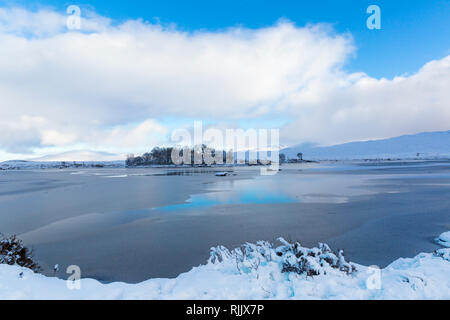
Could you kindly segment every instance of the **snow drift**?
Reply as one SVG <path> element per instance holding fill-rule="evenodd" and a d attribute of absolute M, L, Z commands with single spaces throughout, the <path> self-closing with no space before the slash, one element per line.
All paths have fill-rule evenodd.
<path fill-rule="evenodd" d="M 320 243 L 318 248 L 307 249 L 302 247 L 297 243 L 291 244 L 281 239 L 281 246 L 275 247 L 270 243 L 262 241 L 255 244 L 247 244 L 231 251 L 221 246 L 212 249 L 208 264 L 196 267 L 174 279 L 153 279 L 137 284 L 114 283 L 104 284 L 92 279 L 81 279 L 79 290 L 69 289 L 68 282 L 61 279 L 47 277 L 22 267 L 6 265 L 0 265 L 0 299 L 7 299 L 450 299 L 450 249 L 440 249 L 432 253 L 422 253 L 413 258 L 399 259 L 383 269 L 363 266 L 346 262 L 341 251 L 337 254 L 332 253 L 328 246 Z"/>

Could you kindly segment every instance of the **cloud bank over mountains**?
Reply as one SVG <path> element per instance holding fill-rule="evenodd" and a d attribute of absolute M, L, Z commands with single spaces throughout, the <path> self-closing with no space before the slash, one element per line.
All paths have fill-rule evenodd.
<path fill-rule="evenodd" d="M 345 62 L 357 54 L 351 34 L 337 34 L 329 25 L 311 25 L 300 27 L 282 20 L 270 27 L 255 29 L 236 27 L 218 31 L 182 32 L 174 26 L 164 26 L 139 20 L 132 20 L 117 24 L 92 12 L 82 12 L 81 31 L 71 31 L 66 28 L 67 14 L 50 10 L 31 11 L 21 8 L 0 8 L 0 158 L 28 155 L 32 158 L 45 151 L 60 151 L 84 148 L 118 153 L 137 152 L 166 142 L 173 127 L 162 119 L 178 119 L 176 123 L 192 119 L 209 121 L 220 127 L 226 123 L 241 123 L 247 119 L 255 123 L 267 123 L 267 119 L 284 119 L 280 132 L 282 144 L 295 144 L 310 141 L 326 145 L 364 139 L 384 138 L 423 131 L 449 130 L 450 115 L 450 56 L 426 64 L 414 74 L 399 76 L 393 79 L 374 79 L 363 73 L 345 72 Z"/>

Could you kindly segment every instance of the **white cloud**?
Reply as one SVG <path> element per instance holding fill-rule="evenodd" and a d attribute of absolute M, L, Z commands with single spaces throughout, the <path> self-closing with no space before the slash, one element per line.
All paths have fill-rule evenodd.
<path fill-rule="evenodd" d="M 36 12 L 34 12 L 21 8 L 0 8 L 0 32 L 16 35 L 34 36 L 38 37 L 55 35 L 67 31 L 67 19 L 68 15 L 63 15 L 50 9 L 42 9 Z M 90 11 L 83 11 L 83 15 L 81 18 L 82 32 L 92 32 L 105 31 L 111 22 L 108 18 L 102 17 Z"/>
<path fill-rule="evenodd" d="M 18 8 L 0 9 L 0 109 L 2 116 L 0 132 L 0 148 L 9 152 L 26 152 L 47 146 L 68 147 L 75 144 L 122 153 L 134 151 L 140 145 L 160 144 L 168 129 L 157 120 L 163 117 L 173 117 L 225 121 L 264 117 L 290 118 L 291 124 L 281 129 L 284 142 L 295 143 L 310 140 L 326 144 L 364 138 L 376 138 L 425 130 L 448 129 L 450 93 L 445 89 L 450 87 L 449 57 L 429 63 L 415 75 L 389 80 L 371 78 L 364 74 L 348 74 L 342 67 L 355 50 L 350 34 L 334 34 L 328 25 L 313 25 L 300 28 L 288 22 L 281 22 L 272 27 L 253 30 L 238 28 L 217 32 L 201 31 L 190 33 L 137 21 L 130 21 L 114 26 L 108 18 L 83 12 L 82 32 L 70 32 L 65 29 L 67 15 L 48 10 L 33 12 Z M 23 124 L 24 117 L 44 119 L 42 123 Z"/>
<path fill-rule="evenodd" d="M 95 141 L 97 147 L 101 149 L 103 145 L 112 146 L 120 150 L 127 150 L 148 151 L 153 146 L 159 144 L 165 140 L 168 130 L 156 121 L 152 119 L 148 119 L 135 126 L 121 126 L 115 127 L 110 130 L 105 130 L 101 132 L 95 132 L 91 140 Z"/>
<path fill-rule="evenodd" d="M 355 140 L 392 137 L 397 135 L 427 131 L 450 130 L 450 55 L 440 60 L 429 62 L 415 74 L 408 77 L 397 77 L 391 80 L 371 78 L 364 74 L 356 75 L 350 75 L 325 83 L 319 83 L 316 88 L 311 88 L 312 93 L 307 91 L 294 97 L 290 97 L 286 103 L 290 106 L 297 106 L 296 120 L 285 129 L 284 133 L 287 138 L 297 135 L 306 141 L 316 141 L 326 144 L 340 143 Z"/>
<path fill-rule="evenodd" d="M 55 130 L 43 130 L 41 134 L 41 142 L 43 145 L 50 146 L 64 146 L 76 142 L 76 137 L 74 134 L 66 133 Z"/>
<path fill-rule="evenodd" d="M 40 133 L 39 132 L 46 121 L 40 117 L 32 117 L 25 115 L 23 115 L 16 119 L 9 119 L 3 116 L 0 120 L 0 146 L 6 151 L 14 153 L 28 153 L 32 147 L 41 145 Z"/>

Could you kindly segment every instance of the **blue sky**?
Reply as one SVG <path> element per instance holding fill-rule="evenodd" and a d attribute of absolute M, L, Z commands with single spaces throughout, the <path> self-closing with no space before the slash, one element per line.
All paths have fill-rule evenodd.
<path fill-rule="evenodd" d="M 232 128 L 275 128 L 280 130 L 280 145 L 292 145 L 306 143 L 329 145 L 353 141 L 385 138 L 427 131 L 445 131 L 450 129 L 450 0 L 416 0 L 279 1 L 255 0 L 141 1 L 93 0 L 86 2 L 43 0 L 0 0 L 0 156 L 0 160 L 37 157 L 42 155 L 80 149 L 87 149 L 121 154 L 146 152 L 155 145 L 170 144 L 171 133 L 180 128 L 192 128 L 194 121 L 203 121 L 204 126 L 221 130 Z M 369 30 L 366 25 L 369 15 L 366 10 L 373 3 L 381 8 L 381 30 Z M 69 4 L 81 7 L 82 24 L 80 29 L 67 28 Z"/>
<path fill-rule="evenodd" d="M 5 5 L 18 5 L 32 9 L 49 6 L 58 11 L 64 12 L 68 5 L 73 4 L 93 10 L 100 14 L 111 18 L 119 23 L 125 20 L 141 18 L 151 22 L 159 21 L 163 24 L 175 23 L 179 29 L 188 31 L 205 30 L 219 30 L 234 26 L 243 26 L 249 28 L 259 28 L 272 25 L 280 18 L 286 18 L 301 26 L 310 23 L 331 23 L 337 32 L 350 32 L 354 38 L 357 49 L 355 56 L 349 59 L 346 69 L 351 72 L 362 71 L 375 78 L 385 77 L 391 78 L 397 75 L 409 74 L 415 72 L 428 61 L 441 58 L 449 54 L 450 40 L 450 0 L 417 0 L 413 1 L 401 0 L 390 1 L 382 0 L 351 0 L 343 1 L 321 0 L 314 1 L 298 0 L 207 0 L 185 1 L 176 0 L 126 1 L 113 0 L 69 1 L 41 0 L 17 0 L 15 1 L 5 1 Z M 382 30 L 369 30 L 366 26 L 367 13 L 366 8 L 373 3 L 381 7 L 382 21 Z"/>

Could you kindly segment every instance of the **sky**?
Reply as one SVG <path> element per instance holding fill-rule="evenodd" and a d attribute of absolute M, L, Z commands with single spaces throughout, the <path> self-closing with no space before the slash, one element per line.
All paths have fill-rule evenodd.
<path fill-rule="evenodd" d="M 441 0 L 393 1 L 264 1 L 243 0 L 239 1 L 93 1 L 81 2 L 17 0 L 0 2 L 0 160 L 38 157 L 45 154 L 78 149 L 86 149 L 116 153 L 142 152 L 157 144 L 165 144 L 171 132 L 177 128 L 192 126 L 194 120 L 203 120 L 205 125 L 220 128 L 280 128 L 281 144 L 288 145 L 310 142 L 326 145 L 351 141 L 382 138 L 425 131 L 449 130 L 450 119 L 450 1 Z M 81 30 L 68 30 L 66 9 L 71 4 L 81 8 Z M 381 29 L 367 29 L 367 6 L 377 4 L 381 11 Z"/>

